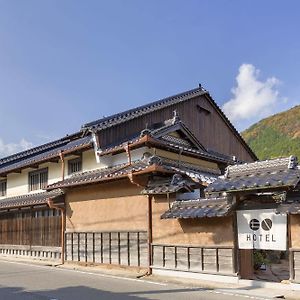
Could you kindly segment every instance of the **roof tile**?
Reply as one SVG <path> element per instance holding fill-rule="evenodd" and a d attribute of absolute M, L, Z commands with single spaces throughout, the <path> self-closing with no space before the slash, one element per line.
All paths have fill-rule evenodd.
<path fill-rule="evenodd" d="M 17 207 L 32 206 L 37 205 L 46 204 L 49 198 L 53 199 L 53 200 L 58 198 L 64 194 L 62 190 L 58 189 L 48 192 L 34 193 L 18 196 L 6 198 L 0 200 L 0 209 L 5 209 Z"/>
<path fill-rule="evenodd" d="M 235 203 L 225 197 L 218 197 L 220 198 L 202 199 L 186 201 L 175 201 L 170 209 L 165 212 L 161 217 L 161 219 L 179 218 L 180 219 L 198 218 L 211 217 L 221 217 L 229 215 L 235 207 Z"/>

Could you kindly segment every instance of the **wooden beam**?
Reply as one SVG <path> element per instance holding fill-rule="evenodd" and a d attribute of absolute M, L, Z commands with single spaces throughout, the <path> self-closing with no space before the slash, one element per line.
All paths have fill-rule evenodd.
<path fill-rule="evenodd" d="M 31 165 L 28 167 L 26 168 L 33 169 L 38 169 L 39 168 L 39 164 L 35 164 Z"/>
<path fill-rule="evenodd" d="M 50 159 L 49 162 L 52 163 L 59 163 L 60 160 L 57 158 L 52 158 L 54 159 Z"/>

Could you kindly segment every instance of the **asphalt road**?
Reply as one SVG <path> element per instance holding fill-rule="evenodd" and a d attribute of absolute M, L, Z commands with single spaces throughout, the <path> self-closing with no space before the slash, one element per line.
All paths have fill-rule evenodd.
<path fill-rule="evenodd" d="M 250 298 L 245 296 L 205 289 L 197 288 L 186 288 L 178 285 L 166 283 L 152 282 L 145 280 L 125 278 L 106 275 L 97 273 L 95 274 L 67 269 L 28 264 L 24 263 L 17 263 L 9 261 L 0 261 L 0 300 L 27 300 L 31 299 L 48 300 L 85 300 L 103 299 L 107 300 L 114 299 L 137 300 L 142 299 L 169 299 L 173 300 L 180 299 L 230 300 L 245 299 Z M 254 299 L 263 299 L 261 298 L 251 297 Z"/>

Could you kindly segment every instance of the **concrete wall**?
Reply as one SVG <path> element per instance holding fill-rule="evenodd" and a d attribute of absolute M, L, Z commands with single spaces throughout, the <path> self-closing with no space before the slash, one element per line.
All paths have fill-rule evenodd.
<path fill-rule="evenodd" d="M 83 188 L 79 188 L 68 191 L 66 195 L 66 205 L 67 213 L 66 228 L 67 232 L 106 231 L 147 230 L 147 196 L 139 195 L 142 189 L 130 183 L 128 179 L 112 183 L 98 184 Z"/>
<path fill-rule="evenodd" d="M 192 219 L 160 219 L 160 217 L 168 208 L 168 202 L 165 196 L 157 196 L 152 200 L 153 230 L 153 244 L 160 244 L 192 245 L 209 246 L 213 246 L 217 245 L 222 246 L 234 246 L 233 237 L 232 217 Z M 169 200 L 174 201 L 174 198 Z"/>

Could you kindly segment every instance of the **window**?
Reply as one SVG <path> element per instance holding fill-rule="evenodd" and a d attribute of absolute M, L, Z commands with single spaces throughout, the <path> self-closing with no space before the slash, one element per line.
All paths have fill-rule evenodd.
<path fill-rule="evenodd" d="M 5 180 L 1 180 L 0 183 L 0 197 L 5 196 L 6 196 L 7 185 L 7 181 Z"/>
<path fill-rule="evenodd" d="M 29 173 L 29 191 L 32 191 L 41 189 L 45 189 L 48 183 L 48 169 L 46 168 L 44 169 L 42 169 L 35 171 Z"/>
<path fill-rule="evenodd" d="M 69 160 L 68 163 L 68 173 L 69 175 L 74 173 L 79 172 L 82 170 L 82 158 L 80 157 L 78 158 Z"/>

